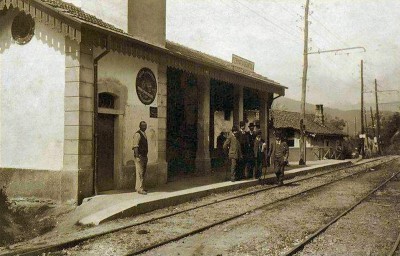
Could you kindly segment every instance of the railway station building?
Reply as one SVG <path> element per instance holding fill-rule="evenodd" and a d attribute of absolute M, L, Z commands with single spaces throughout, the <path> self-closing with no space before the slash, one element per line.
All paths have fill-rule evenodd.
<path fill-rule="evenodd" d="M 245 119 L 246 110 L 255 109 L 259 111 L 261 132 L 267 136 L 269 111 L 274 97 L 284 96 L 286 87 L 254 72 L 254 63 L 236 55 L 232 55 L 232 63 L 166 40 L 166 0 L 0 0 L 0 186 L 5 186 L 6 192 L 10 197 L 29 197 L 48 198 L 61 202 L 80 203 L 82 199 L 109 190 L 134 189 L 135 171 L 132 148 L 133 136 L 142 120 L 148 123 L 149 159 L 146 183 L 150 188 L 166 183 L 171 176 L 178 175 L 185 166 L 191 173 L 207 173 L 211 170 L 216 138 L 222 127 L 231 127 Z"/>

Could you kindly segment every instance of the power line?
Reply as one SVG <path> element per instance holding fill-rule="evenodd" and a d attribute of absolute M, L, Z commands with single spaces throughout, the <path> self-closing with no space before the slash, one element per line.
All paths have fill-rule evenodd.
<path fill-rule="evenodd" d="M 300 43 L 296 40 L 292 39 L 293 36 L 294 35 L 283 28 L 281 26 L 270 20 L 256 11 L 244 4 L 238 0 L 233 0 L 238 3 L 247 9 L 261 18 L 269 23 L 273 25 L 277 28 L 284 32 L 288 35 L 288 39 L 292 40 L 293 41 L 297 44 L 299 44 Z"/>
<path fill-rule="evenodd" d="M 271 1 L 277 4 L 273 6 L 276 7 L 277 7 L 283 10 L 291 16 L 293 16 L 293 13 L 292 13 L 286 8 L 282 6 L 279 2 L 272 0 Z M 292 25 L 288 26 L 281 23 L 281 25 L 283 25 L 288 28 L 292 31 L 298 33 L 302 31 L 302 28 L 296 26 L 298 29 L 293 28 Z M 266 14 L 267 13 L 271 11 L 269 10 L 265 10 L 265 8 L 263 8 Z M 302 16 L 296 12 L 295 13 L 296 15 L 294 16 Z M 247 2 L 250 2 L 250 0 L 247 0 Z"/>
<path fill-rule="evenodd" d="M 312 14 L 311 17 L 311 18 L 318 23 L 329 33 L 335 37 L 335 39 L 347 46 L 349 45 L 343 41 L 338 35 L 329 29 L 319 20 L 315 17 L 313 17 L 318 15 L 315 14 L 314 16 Z"/>
<path fill-rule="evenodd" d="M 302 16 L 302 15 L 294 11 L 293 12 L 293 13 L 286 8 L 281 5 L 282 4 L 277 1 L 273 0 L 270 0 L 275 3 L 283 10 L 287 13 L 291 15 L 294 14 L 297 16 Z"/>

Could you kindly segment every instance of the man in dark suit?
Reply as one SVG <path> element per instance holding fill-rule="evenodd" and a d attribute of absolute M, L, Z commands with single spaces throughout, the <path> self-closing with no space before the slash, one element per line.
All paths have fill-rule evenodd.
<path fill-rule="evenodd" d="M 247 154 L 246 173 L 246 178 L 252 178 L 255 170 L 255 160 L 254 155 L 254 145 L 256 137 L 256 133 L 254 130 L 255 126 L 254 123 L 250 123 L 249 126 L 249 131 L 247 132 L 248 142 Z"/>
<path fill-rule="evenodd" d="M 255 165 L 255 172 L 254 176 L 256 179 L 260 179 L 262 175 L 262 168 L 267 165 L 266 164 L 266 144 L 262 138 L 261 139 L 262 135 L 260 130 L 259 130 L 255 132 L 256 138 L 254 142 L 254 148 L 253 146 Z"/>
<path fill-rule="evenodd" d="M 238 164 L 241 160 L 242 159 L 242 155 L 241 146 L 239 140 L 239 132 L 237 127 L 233 125 L 232 130 L 232 132 L 226 140 L 223 145 L 223 149 L 228 150 L 228 156 L 231 162 L 231 181 L 233 182 L 239 179 L 238 174 L 239 176 L 238 169 L 239 165 Z"/>
<path fill-rule="evenodd" d="M 283 185 L 284 175 L 284 168 L 287 164 L 288 163 L 289 151 L 288 146 L 286 142 L 282 141 L 282 133 L 278 130 L 274 131 L 276 140 L 271 143 L 268 155 L 271 159 L 271 165 L 276 175 L 278 185 L 281 186 Z"/>
<path fill-rule="evenodd" d="M 245 121 L 240 121 L 239 141 L 241 146 L 241 150 L 243 155 L 243 158 L 239 161 L 238 166 L 238 175 L 239 179 L 242 179 L 247 177 L 248 168 L 247 167 L 249 155 L 249 150 L 252 150 L 249 145 L 249 138 L 248 134 L 245 129 L 246 125 Z"/>

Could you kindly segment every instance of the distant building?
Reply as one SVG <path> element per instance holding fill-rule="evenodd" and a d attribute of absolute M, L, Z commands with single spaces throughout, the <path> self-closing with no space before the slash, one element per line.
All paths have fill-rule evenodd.
<path fill-rule="evenodd" d="M 326 123 L 322 105 L 316 105 L 316 110 L 315 114 L 307 114 L 305 123 L 306 147 L 307 160 L 318 160 L 332 158 L 340 158 L 337 149 L 343 149 L 343 145 L 344 139 L 347 135 L 342 131 Z M 271 117 L 270 124 L 271 129 L 279 129 L 282 133 L 289 146 L 289 161 L 299 162 L 300 129 L 300 124 L 301 114 L 298 112 L 294 112 L 279 110 L 271 110 L 270 117 Z M 259 110 L 250 110 L 245 113 L 249 122 L 259 123 Z M 273 141 L 274 137 L 272 130 L 270 132 L 270 140 Z M 222 129 L 218 129 L 219 132 Z"/>
<path fill-rule="evenodd" d="M 254 72 L 254 63 L 234 55 L 231 63 L 167 40 L 165 36 L 166 0 L 0 0 L 0 186 L 5 186 L 9 196 L 31 196 L 54 199 L 63 202 L 79 203 L 83 198 L 108 190 L 133 188 L 135 180 L 132 147 L 133 134 L 138 130 L 140 121 L 145 120 L 148 124 L 149 158 L 147 184 L 153 187 L 162 184 L 185 168 L 189 171 L 206 173 L 210 170 L 214 139 L 220 132 L 215 131 L 216 124 L 222 122 L 229 129 L 243 119 L 245 111 L 255 104 L 260 111 L 261 129 L 266 134 L 268 130 L 268 111 L 275 96 L 285 94 L 286 87 Z"/>
<path fill-rule="evenodd" d="M 316 105 L 316 111 L 315 115 L 309 114 L 306 115 L 305 125 L 306 145 L 306 160 L 318 160 L 330 158 L 338 158 L 337 149 L 343 146 L 343 140 L 346 136 L 344 132 L 336 128 L 331 126 L 325 122 L 322 105 Z M 298 112 L 292 112 L 277 110 L 272 110 L 271 117 L 273 121 L 273 127 L 282 131 L 288 143 L 290 150 L 289 161 L 299 161 L 300 130 L 300 124 L 301 114 Z"/>

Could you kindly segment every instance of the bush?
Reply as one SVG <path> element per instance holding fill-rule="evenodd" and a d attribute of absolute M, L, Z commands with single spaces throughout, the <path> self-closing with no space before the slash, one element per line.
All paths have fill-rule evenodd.
<path fill-rule="evenodd" d="M 11 205 L 9 201 L 5 191 L 5 187 L 1 188 L 0 189 L 0 241 L 0 246 L 5 246 L 3 245 L 9 244 L 14 240 L 13 235 L 11 231 L 13 222 L 12 221 L 12 213 L 10 207 Z"/>

